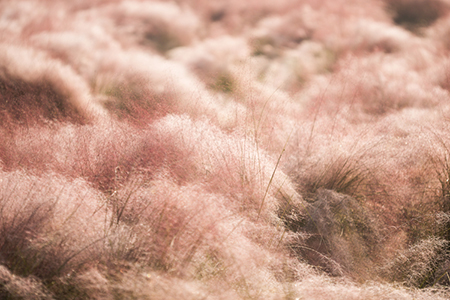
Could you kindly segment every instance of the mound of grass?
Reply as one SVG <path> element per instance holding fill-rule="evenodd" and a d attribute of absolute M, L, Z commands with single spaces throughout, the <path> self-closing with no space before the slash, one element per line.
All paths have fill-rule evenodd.
<path fill-rule="evenodd" d="M 398 253 L 395 258 L 384 267 L 383 271 L 390 280 L 401 282 L 407 285 L 422 288 L 429 286 L 433 286 L 438 283 L 443 284 L 448 284 L 449 268 L 450 261 L 449 242 L 438 238 L 430 238 L 421 241 L 407 249 Z"/>
<path fill-rule="evenodd" d="M 303 217 L 298 220 L 285 218 L 286 226 L 294 231 L 306 234 L 303 242 L 291 245 L 292 249 L 300 256 L 313 265 L 318 266 L 328 273 L 337 276 L 349 275 L 359 279 L 369 275 L 366 269 L 375 262 L 381 248 L 381 236 L 379 227 L 374 218 L 365 207 L 352 197 L 329 190 L 319 189 L 316 193 L 314 199 L 299 210 L 303 210 Z"/>

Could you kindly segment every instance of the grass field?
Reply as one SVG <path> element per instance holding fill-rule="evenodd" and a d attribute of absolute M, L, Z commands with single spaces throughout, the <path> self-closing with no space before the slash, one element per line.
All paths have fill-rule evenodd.
<path fill-rule="evenodd" d="M 175 0 L 171 1 L 135 0 L 4 0 L 0 2 L 0 299 L 196 299 L 377 300 L 450 299 L 450 0 Z"/>

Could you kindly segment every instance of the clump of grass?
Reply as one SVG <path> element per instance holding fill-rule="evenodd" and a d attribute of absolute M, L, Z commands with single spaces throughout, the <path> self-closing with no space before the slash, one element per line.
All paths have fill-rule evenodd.
<path fill-rule="evenodd" d="M 397 217 L 402 222 L 402 226 L 407 234 L 407 241 L 408 245 L 416 244 L 422 240 L 432 237 L 445 237 L 445 221 L 438 226 L 437 218 L 440 213 L 439 206 L 434 199 L 429 200 L 425 198 L 422 201 L 407 203 L 403 205 Z"/>
<path fill-rule="evenodd" d="M 302 218 L 295 220 L 285 219 L 287 228 L 298 232 L 302 232 L 306 235 L 302 242 L 291 244 L 292 249 L 299 255 L 310 263 L 335 276 L 349 275 L 359 279 L 369 275 L 366 269 L 375 263 L 382 248 L 380 244 L 382 238 L 380 229 L 378 224 L 368 210 L 368 209 L 353 198 L 330 190 L 320 189 L 316 192 L 314 200 L 297 209 L 303 212 Z"/>
<path fill-rule="evenodd" d="M 302 183 L 305 187 L 306 193 L 316 193 L 318 189 L 323 188 L 336 191 L 340 193 L 349 194 L 356 194 L 361 185 L 367 180 L 368 175 L 366 170 L 359 166 L 357 161 L 353 161 L 351 157 L 344 158 L 338 157 L 337 159 L 331 162 L 315 177 L 310 178 L 309 182 L 302 181 Z"/>
<path fill-rule="evenodd" d="M 131 78 L 126 79 L 122 82 L 113 82 L 105 83 L 102 87 L 101 79 L 98 80 L 97 87 L 99 91 L 105 98 L 103 103 L 106 109 L 107 109 L 121 120 L 125 120 L 132 124 L 141 125 L 145 125 L 149 123 L 154 119 L 167 113 L 169 109 L 166 103 L 168 99 L 159 95 L 152 95 L 152 93 L 148 86 L 148 82 L 138 76 L 130 76 Z"/>
<path fill-rule="evenodd" d="M 0 264 L 0 297 L 5 300 L 14 299 L 46 300 L 54 299 L 48 291 L 44 286 L 41 281 L 36 278 L 31 276 L 27 277 L 21 277 L 13 274 L 4 266 Z"/>
<path fill-rule="evenodd" d="M 100 258 L 102 251 L 102 242 L 106 234 L 105 229 L 105 221 L 108 217 L 100 202 L 101 198 L 98 194 L 81 181 L 70 182 L 56 176 L 41 178 L 27 175 L 21 172 L 6 173 L 2 172 L 0 180 L 0 253 L 1 263 L 15 274 L 27 277 L 33 275 L 48 283 L 54 278 L 74 272 L 85 265 L 96 261 Z"/>
<path fill-rule="evenodd" d="M 173 177 L 181 183 L 186 182 L 195 182 L 199 180 L 205 183 L 205 189 L 210 192 L 228 195 L 229 209 L 238 212 L 245 212 L 248 218 L 276 219 L 276 210 L 283 195 L 288 195 L 297 201 L 301 200 L 290 181 L 282 171 L 276 168 L 275 159 L 259 148 L 253 139 L 240 137 L 233 134 L 229 135 L 222 132 L 207 122 L 195 122 L 184 116 L 169 116 L 155 123 L 156 132 L 164 136 L 161 142 L 168 149 L 167 154 L 174 158 L 183 157 L 184 161 L 172 160 L 179 162 L 174 165 L 168 165 L 168 170 Z M 263 208 L 260 204 L 265 198 Z"/>
<path fill-rule="evenodd" d="M 148 46 L 162 53 L 164 53 L 174 48 L 188 44 L 194 40 L 200 29 L 200 21 L 197 15 L 192 12 L 187 6 L 181 6 L 174 3 L 159 2 L 145 3 L 132 1 L 129 1 L 117 4 L 111 4 L 104 9 L 116 23 L 116 30 L 115 34 L 119 35 L 119 39 L 125 43 L 131 39 L 145 46 Z M 131 25 L 136 29 L 130 34 L 126 27 Z"/>
<path fill-rule="evenodd" d="M 104 113 L 100 106 L 92 101 L 89 90 L 84 81 L 68 66 L 47 56 L 44 52 L 34 50 L 30 48 L 2 44 L 0 48 L 0 64 L 3 70 L 0 75 L 0 87 L 2 98 L 0 105 L 0 126 L 4 127 L 16 123 L 27 125 L 32 125 L 37 122 L 41 124 L 43 120 L 50 120 L 67 121 L 77 123 L 86 123 L 98 118 Z"/>
<path fill-rule="evenodd" d="M 89 182 L 96 188 L 107 194 L 111 194 L 135 172 L 151 177 L 164 163 L 164 157 L 170 157 L 163 152 L 163 146 L 149 127 L 144 128 L 120 122 L 112 121 L 82 126 L 75 126 L 68 124 L 62 125 L 54 124 L 50 126 L 38 126 L 27 129 L 19 128 L 12 131 L 1 131 L 0 134 L 3 140 L 8 142 L 0 148 L 0 154 L 5 170 L 15 170 L 24 168 L 31 171 L 35 174 L 44 174 L 49 171 L 58 173 L 71 178 L 83 178 Z"/>
<path fill-rule="evenodd" d="M 431 81 L 425 80 L 419 74 L 427 69 L 414 66 L 411 62 L 420 59 L 411 57 L 411 61 L 407 56 L 396 59 L 391 56 L 378 52 L 364 56 L 349 56 L 339 61 L 331 78 L 319 77 L 312 81 L 305 91 L 304 97 L 308 97 L 309 91 L 315 91 L 313 98 L 309 100 L 312 108 L 321 106 L 321 114 L 328 114 L 332 116 L 341 116 L 353 123 L 367 123 L 374 122 L 388 115 L 397 113 L 410 108 L 426 109 L 436 107 L 447 97 L 447 92 Z"/>
<path fill-rule="evenodd" d="M 374 300 L 379 299 L 402 300 L 406 299 L 425 300 L 443 300 L 448 298 L 448 292 L 444 289 L 426 289 L 420 290 L 402 287 L 397 284 L 384 284 L 373 282 L 368 282 L 364 284 L 357 284 L 342 279 L 335 280 L 328 278 L 324 278 L 320 276 L 311 276 L 298 284 L 299 295 L 299 299 L 307 299 L 316 300 L 332 298 L 332 299 L 345 300 L 351 299 L 354 300 Z"/>
<path fill-rule="evenodd" d="M 448 142 L 444 135 L 448 128 L 444 128 L 444 131 L 440 133 L 433 131 L 431 142 L 436 143 L 432 150 L 430 150 L 429 157 L 430 162 L 434 169 L 438 184 L 435 194 L 435 199 L 433 203 L 433 209 L 431 210 L 433 214 L 433 226 L 430 226 L 433 231 L 433 235 L 440 237 L 450 242 L 450 224 L 447 220 L 447 216 L 450 212 L 450 151 L 448 146 Z"/>
<path fill-rule="evenodd" d="M 395 258 L 385 266 L 382 270 L 390 280 L 401 282 L 407 285 L 422 288 L 432 286 L 440 281 L 450 271 L 442 268 L 442 266 L 447 265 L 450 259 L 449 246 L 449 242 L 440 238 L 430 238 L 419 241 L 418 243 L 403 251 L 399 251 Z"/>
<path fill-rule="evenodd" d="M 214 101 L 221 104 L 223 111 L 229 111 L 233 108 L 234 114 L 243 109 L 236 104 L 236 98 L 240 97 L 238 92 L 241 81 L 246 81 L 242 77 L 244 68 L 247 68 L 248 63 L 249 48 L 246 40 L 240 37 L 228 36 L 222 36 L 215 38 L 209 38 L 195 44 L 190 47 L 181 47 L 170 51 L 169 56 L 171 59 L 184 64 L 202 81 L 214 97 Z M 235 118 L 243 117 L 243 113 L 239 113 Z M 231 119 L 231 113 L 227 117 Z"/>
<path fill-rule="evenodd" d="M 346 137 L 335 137 L 318 129 L 314 132 L 316 124 L 312 124 L 309 140 L 301 151 L 299 151 L 296 164 L 291 166 L 291 173 L 298 185 L 299 192 L 308 200 L 309 195 L 313 195 L 321 188 L 335 191 L 341 193 L 359 197 L 363 197 L 369 193 L 373 185 L 377 185 L 377 176 L 374 167 L 373 157 L 378 153 L 379 142 L 375 140 L 366 140 L 364 136 L 367 132 L 361 132 L 360 139 L 355 141 Z M 316 126 L 329 126 L 329 123 L 320 121 Z M 320 145 L 320 149 L 317 149 L 319 141 L 325 142 Z M 320 151 L 320 153 L 315 153 L 315 151 Z"/>

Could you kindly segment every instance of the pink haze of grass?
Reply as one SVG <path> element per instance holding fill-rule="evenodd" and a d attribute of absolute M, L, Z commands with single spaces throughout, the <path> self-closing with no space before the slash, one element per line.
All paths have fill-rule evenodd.
<path fill-rule="evenodd" d="M 351 0 L 215 1 L 7 0 L 0 2 L 0 299 L 436 299 L 449 299 L 450 278 L 450 81 L 450 2 L 446 0 Z"/>

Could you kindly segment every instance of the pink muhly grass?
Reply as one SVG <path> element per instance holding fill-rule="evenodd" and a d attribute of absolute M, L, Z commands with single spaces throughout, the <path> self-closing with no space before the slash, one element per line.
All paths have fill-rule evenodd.
<path fill-rule="evenodd" d="M 0 3 L 0 91 L 0 294 L 0 298 L 61 299 L 328 299 L 445 299 L 448 285 L 449 194 L 448 115 L 447 2 L 443 0 L 360 1 L 356 0 L 211 1 L 189 0 L 171 2 L 98 0 L 94 1 L 19 0 Z"/>
<path fill-rule="evenodd" d="M 27 130 L 19 128 L 12 132 L 3 131 L 1 136 L 6 143 L 2 144 L 0 156 L 5 169 L 12 170 L 26 168 L 35 173 L 40 174 L 50 171 L 56 172 L 72 178 L 83 178 L 90 182 L 93 186 L 105 192 L 111 193 L 123 183 L 134 172 L 143 172 L 151 176 L 163 163 L 164 152 L 149 129 L 143 129 L 138 133 L 137 128 L 130 125 L 107 120 L 105 123 L 92 125 L 78 126 L 69 125 L 31 128 Z"/>
<path fill-rule="evenodd" d="M 61 178 L 45 176 L 41 178 L 27 175 L 22 172 L 3 173 L 1 175 L 1 242 L 0 250 L 2 261 L 12 272 L 25 276 L 34 275 L 45 281 L 74 271 L 85 265 L 99 260 L 102 252 L 102 245 L 106 236 L 105 225 L 108 216 L 101 202 L 101 196 L 81 181 L 69 182 Z"/>
<path fill-rule="evenodd" d="M 341 112 L 347 116 L 351 122 L 369 122 L 377 119 L 381 116 L 411 107 L 424 108 L 430 108 L 436 106 L 447 96 L 447 92 L 433 82 L 427 82 L 422 80 L 418 72 L 410 69 L 408 60 L 399 59 L 395 60 L 396 67 L 394 67 L 394 61 L 382 54 L 375 54 L 361 59 L 357 57 L 349 57 L 344 64 L 340 65 L 336 75 L 329 79 L 323 77 L 312 83 L 304 96 L 308 95 L 310 91 L 318 97 L 310 102 L 316 107 L 321 106 L 321 111 L 333 114 Z M 377 74 L 373 72 L 376 63 L 378 70 Z M 406 81 L 404 72 L 407 72 L 408 81 Z"/>
<path fill-rule="evenodd" d="M 81 78 L 73 72 L 71 68 L 49 58 L 43 53 L 28 48 L 6 45 L 1 45 L 0 50 L 0 64 L 4 67 L 1 75 L 2 87 L 2 125 L 6 126 L 10 122 L 29 122 L 39 117 L 49 120 L 70 120 L 80 123 L 92 120 L 100 116 L 103 110 L 91 101 L 89 89 Z"/>
<path fill-rule="evenodd" d="M 49 292 L 45 288 L 40 281 L 33 277 L 32 276 L 24 278 L 13 274 L 5 267 L 2 265 L 0 265 L 0 297 L 7 299 L 13 298 L 36 300 L 49 300 L 53 298 Z"/>
<path fill-rule="evenodd" d="M 295 201 L 301 201 L 288 179 L 281 171 L 276 171 L 276 167 L 271 158 L 250 139 L 244 139 L 232 136 L 228 136 L 218 131 L 209 124 L 202 122 L 193 122 L 186 118 L 170 116 L 155 125 L 158 132 L 164 133 L 165 137 L 172 144 L 172 148 L 185 154 L 190 160 L 185 160 L 182 164 L 178 164 L 174 170 L 182 173 L 175 174 L 182 180 L 196 181 L 200 180 L 206 183 L 207 190 L 226 194 L 233 200 L 232 207 L 238 210 L 246 211 L 254 216 L 260 213 L 265 217 L 273 218 L 282 197 L 290 197 Z M 189 172 L 190 177 L 184 177 L 186 170 L 184 166 L 196 172 Z M 268 188 L 268 195 L 264 198 L 264 192 Z M 261 208 L 262 199 L 266 200 Z"/>
<path fill-rule="evenodd" d="M 110 18 L 116 22 L 115 30 L 114 34 L 118 36 L 118 40 L 128 41 L 126 43 L 136 43 L 153 48 L 163 53 L 173 48 L 189 44 L 199 35 L 201 23 L 197 16 L 186 6 L 181 6 L 174 3 L 166 2 L 153 2 L 127 1 L 128 2 L 114 3 L 104 7 L 103 9 Z M 131 35 L 128 29 L 130 26 L 140 29 L 134 31 Z"/>

